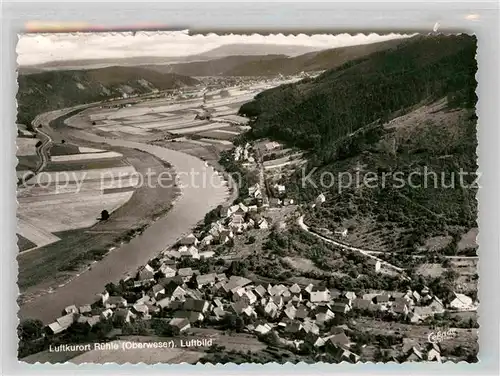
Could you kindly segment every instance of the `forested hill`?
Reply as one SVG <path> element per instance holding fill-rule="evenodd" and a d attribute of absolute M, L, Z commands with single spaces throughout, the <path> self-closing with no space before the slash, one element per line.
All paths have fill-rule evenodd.
<path fill-rule="evenodd" d="M 25 75 L 21 74 L 18 78 L 19 87 L 17 96 L 18 104 L 18 123 L 29 125 L 35 116 L 43 112 L 85 103 L 88 103 L 114 97 L 119 97 L 125 94 L 143 94 L 158 90 L 165 90 L 195 85 L 199 83 L 196 79 L 176 74 L 165 74 L 137 67 L 114 67 L 84 70 L 52 71 Z"/>
<path fill-rule="evenodd" d="M 464 35 L 445 36 L 419 36 L 408 39 L 393 49 L 380 51 L 357 60 L 350 61 L 336 69 L 330 70 L 314 79 L 306 79 L 298 83 L 281 86 L 261 93 L 254 100 L 241 107 L 240 114 L 256 118 L 253 124 L 252 135 L 256 137 L 268 137 L 323 154 L 322 159 L 335 157 L 338 151 L 336 146 L 339 140 L 360 128 L 379 119 L 386 120 L 393 114 L 409 108 L 423 101 L 431 101 L 447 95 L 455 106 L 466 107 L 474 107 L 476 100 L 475 90 L 476 86 L 475 74 L 477 69 L 475 57 L 476 51 L 476 37 Z"/>

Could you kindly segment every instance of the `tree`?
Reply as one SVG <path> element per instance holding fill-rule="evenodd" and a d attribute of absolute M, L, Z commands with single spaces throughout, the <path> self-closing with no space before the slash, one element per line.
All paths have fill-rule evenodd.
<path fill-rule="evenodd" d="M 101 220 L 105 220 L 109 219 L 110 215 L 108 211 L 106 210 L 102 210 L 101 215 Z"/>
<path fill-rule="evenodd" d="M 43 333 L 44 326 L 41 320 L 35 319 L 27 319 L 22 321 L 21 321 L 17 328 L 18 336 L 21 340 L 25 340 L 26 341 L 36 339 L 41 337 Z"/>

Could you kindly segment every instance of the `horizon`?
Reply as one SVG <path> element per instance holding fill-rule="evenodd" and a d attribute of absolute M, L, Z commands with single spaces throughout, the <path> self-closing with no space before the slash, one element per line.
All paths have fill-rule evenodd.
<path fill-rule="evenodd" d="M 409 38 L 413 34 L 397 34 L 393 33 L 381 35 L 373 33 L 367 35 L 363 34 L 321 34 L 307 35 L 303 34 L 291 35 L 275 34 L 263 35 L 257 34 L 245 35 L 229 34 L 223 35 L 211 34 L 198 34 L 190 35 L 187 30 L 182 31 L 154 32 L 149 31 L 123 32 L 36 33 L 20 34 L 16 49 L 18 65 L 22 67 L 34 66 L 48 63 L 87 60 L 141 58 L 164 58 L 186 57 L 204 53 L 223 46 L 249 44 L 247 45 L 293 46 L 320 50 L 376 43 L 394 39 Z"/>

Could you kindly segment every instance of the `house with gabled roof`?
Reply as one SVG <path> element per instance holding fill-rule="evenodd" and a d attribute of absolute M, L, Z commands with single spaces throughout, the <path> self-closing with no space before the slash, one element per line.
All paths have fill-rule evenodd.
<path fill-rule="evenodd" d="M 176 260 L 180 259 L 182 255 L 181 254 L 178 250 L 170 250 L 167 254 L 168 257 L 172 259 Z"/>
<path fill-rule="evenodd" d="M 369 310 L 373 304 L 371 300 L 368 300 L 359 298 L 352 301 L 352 307 L 357 309 L 364 310 Z"/>
<path fill-rule="evenodd" d="M 294 334 L 298 333 L 303 330 L 303 328 L 302 323 L 298 322 L 291 322 L 286 326 L 285 331 L 287 333 Z"/>
<path fill-rule="evenodd" d="M 256 222 L 256 224 L 257 228 L 262 230 L 270 228 L 269 227 L 269 223 L 266 219 L 262 217 L 259 221 Z"/>
<path fill-rule="evenodd" d="M 337 344 L 331 344 L 331 337 L 326 344 L 330 349 L 330 353 L 334 358 L 337 362 L 341 362 L 345 361 L 351 363 L 356 363 L 360 360 L 360 356 L 352 352 L 350 349 L 343 345 Z"/>
<path fill-rule="evenodd" d="M 312 333 L 318 335 L 319 333 L 319 328 L 314 321 L 310 320 L 305 320 L 302 324 L 302 330 L 306 333 Z"/>
<path fill-rule="evenodd" d="M 392 312 L 399 315 L 403 315 L 406 316 L 409 312 L 409 308 L 407 304 L 403 304 L 396 302 L 394 302 L 391 307 Z"/>
<path fill-rule="evenodd" d="M 269 333 L 272 329 L 272 327 L 267 323 L 263 324 L 260 324 L 255 327 L 254 331 L 259 334 L 264 334 Z"/>
<path fill-rule="evenodd" d="M 316 308 L 316 323 L 321 324 L 323 324 L 331 320 L 335 317 L 335 314 L 326 306 L 321 306 Z"/>
<path fill-rule="evenodd" d="M 350 309 L 349 305 L 345 303 L 335 303 L 331 305 L 330 308 L 333 313 L 346 314 Z"/>
<path fill-rule="evenodd" d="M 381 269 L 381 261 L 375 258 L 371 258 L 371 257 L 367 259 L 367 264 L 375 273 L 379 273 Z M 348 235 L 347 234 L 347 228 L 345 234 L 344 236 Z"/>
<path fill-rule="evenodd" d="M 127 306 L 127 302 L 126 299 L 121 296 L 109 296 L 104 305 L 105 308 L 114 308 L 125 307 Z"/>
<path fill-rule="evenodd" d="M 305 320 L 309 315 L 309 310 L 303 305 L 298 305 L 296 313 L 295 318 L 299 320 Z"/>
<path fill-rule="evenodd" d="M 132 313 L 129 309 L 125 308 L 119 308 L 114 312 L 113 317 L 115 317 L 123 320 L 123 322 L 128 323 L 130 323 L 136 316 L 136 315 Z"/>
<path fill-rule="evenodd" d="M 439 298 L 435 297 L 434 297 L 432 301 L 428 306 L 432 310 L 434 314 L 440 314 L 444 312 L 445 310 L 444 304 L 443 303 Z"/>
<path fill-rule="evenodd" d="M 92 309 L 90 304 L 86 304 L 79 307 L 78 310 L 80 314 L 84 314 L 91 313 Z"/>
<path fill-rule="evenodd" d="M 180 286 L 172 285 L 168 285 L 165 290 L 165 296 L 170 298 L 172 300 L 184 300 L 184 299 L 187 294 L 186 290 Z"/>
<path fill-rule="evenodd" d="M 191 327 L 190 322 L 188 319 L 184 318 L 174 318 L 170 320 L 168 324 L 171 326 L 176 328 L 181 332 L 185 331 Z"/>
<path fill-rule="evenodd" d="M 160 300 L 156 301 L 155 305 L 161 308 L 166 308 L 170 306 L 170 303 L 172 299 L 169 297 L 165 297 Z"/>
<path fill-rule="evenodd" d="M 147 294 L 153 298 L 157 298 L 156 297 L 161 294 L 165 294 L 165 287 L 161 284 L 155 284 Z"/>
<path fill-rule="evenodd" d="M 214 307 L 212 311 L 216 319 L 220 319 L 224 317 L 227 313 L 224 309 L 223 307 L 217 306 L 215 307 Z"/>
<path fill-rule="evenodd" d="M 149 314 L 149 310 L 148 306 L 144 303 L 137 303 L 133 305 L 133 307 L 134 313 L 142 315 L 146 315 Z"/>
<path fill-rule="evenodd" d="M 207 234 L 209 235 L 204 236 L 200 242 L 199 246 L 201 247 L 205 247 L 211 244 L 215 241 L 215 237 L 211 234 Z"/>
<path fill-rule="evenodd" d="M 191 233 L 187 236 L 181 239 L 178 243 L 181 247 L 183 245 L 186 246 L 197 246 L 199 242 L 195 235 Z"/>
<path fill-rule="evenodd" d="M 216 274 L 214 273 L 210 273 L 208 274 L 200 275 L 196 276 L 196 281 L 199 288 L 205 286 L 211 286 L 215 284 L 216 278 Z"/>
<path fill-rule="evenodd" d="M 388 303 L 390 299 L 388 294 L 383 293 L 385 294 L 377 295 L 374 299 L 375 303 L 380 304 L 384 303 Z"/>
<path fill-rule="evenodd" d="M 297 311 L 297 309 L 292 305 L 288 305 L 284 310 L 283 312 L 285 316 L 292 320 L 295 319 Z"/>
<path fill-rule="evenodd" d="M 271 318 L 274 318 L 278 316 L 279 307 L 271 300 L 268 301 L 264 308 L 264 312 Z"/>
<path fill-rule="evenodd" d="M 402 352 L 405 354 L 413 350 L 411 349 L 415 348 L 421 351 L 421 347 L 418 341 L 412 338 L 408 338 L 404 337 L 402 340 L 403 345 L 402 346 Z"/>
<path fill-rule="evenodd" d="M 329 302 L 331 299 L 329 290 L 326 290 L 326 289 L 322 291 L 313 291 L 310 293 L 310 297 L 309 299 L 312 303 Z"/>
<path fill-rule="evenodd" d="M 218 236 L 218 240 L 220 244 L 225 244 L 229 242 L 230 240 L 234 238 L 234 234 L 232 230 L 230 229 L 225 229 L 221 231 Z"/>
<path fill-rule="evenodd" d="M 301 294 L 302 289 L 300 287 L 297 283 L 294 283 L 291 287 L 290 285 L 289 291 L 293 294 Z"/>
<path fill-rule="evenodd" d="M 417 313 L 413 312 L 415 311 L 410 311 L 407 316 L 409 320 L 412 324 L 414 324 L 418 323 L 422 321 L 422 317 Z"/>
<path fill-rule="evenodd" d="M 450 308 L 458 310 L 468 310 L 472 308 L 473 307 L 473 303 L 472 298 L 471 298 L 464 294 L 460 293 L 454 293 L 455 298 L 449 304 Z"/>
<path fill-rule="evenodd" d="M 227 282 L 223 287 L 226 292 L 233 292 L 233 290 L 236 290 L 247 285 L 251 283 L 252 281 L 244 277 L 238 276 L 234 276 L 233 274 Z"/>
<path fill-rule="evenodd" d="M 81 324 L 86 324 L 91 328 L 95 326 L 96 324 L 100 322 L 101 318 L 99 315 L 87 316 L 80 315 L 77 319 L 77 322 Z"/>
<path fill-rule="evenodd" d="M 184 302 L 183 306 L 183 310 L 205 313 L 209 310 L 210 305 L 208 301 L 204 300 L 192 299 L 188 299 Z"/>
<path fill-rule="evenodd" d="M 333 335 L 329 338 L 328 342 L 335 345 L 350 346 L 351 342 L 344 332 L 341 332 L 341 333 Z"/>
<path fill-rule="evenodd" d="M 177 270 L 178 275 L 181 277 L 184 282 L 188 282 L 191 278 L 193 274 L 193 272 L 192 268 L 188 267 L 186 268 L 182 268 Z"/>
<path fill-rule="evenodd" d="M 261 285 L 258 285 L 258 286 L 254 288 L 254 293 L 257 297 L 262 298 L 266 297 L 268 294 L 267 290 Z"/>
<path fill-rule="evenodd" d="M 223 281 L 227 281 L 228 279 L 225 273 L 218 273 L 220 274 L 216 274 L 216 281 L 218 282 Z"/>
<path fill-rule="evenodd" d="M 406 358 L 406 362 L 416 362 L 421 361 L 425 358 L 424 357 L 421 351 L 415 347 L 412 347 L 412 348 L 409 353 L 408 353 Z"/>
<path fill-rule="evenodd" d="M 431 348 L 427 354 L 427 361 L 435 361 L 440 363 L 442 362 L 441 357 L 441 353 L 435 348 Z"/>
<path fill-rule="evenodd" d="M 241 300 L 235 303 L 231 303 L 231 307 L 236 314 L 243 314 L 249 317 L 256 317 L 257 315 L 255 311 L 252 306 L 248 305 L 243 301 Z"/>
<path fill-rule="evenodd" d="M 159 270 L 164 274 L 165 278 L 173 277 L 176 275 L 177 271 L 177 270 L 169 265 L 163 264 L 162 264 Z"/>
<path fill-rule="evenodd" d="M 109 308 L 101 312 L 101 315 L 102 319 L 108 319 L 113 316 L 113 311 Z"/>
<path fill-rule="evenodd" d="M 414 314 L 419 316 L 422 320 L 426 319 L 426 318 L 434 315 L 434 313 L 432 309 L 430 307 L 426 306 L 417 306 L 413 308 L 413 310 Z"/>
<path fill-rule="evenodd" d="M 198 322 L 200 322 L 204 320 L 204 316 L 201 312 L 191 311 L 181 310 L 179 310 L 174 312 L 174 318 L 181 318 L 186 319 L 192 324 Z"/>
<path fill-rule="evenodd" d="M 141 281 L 150 280 L 154 279 L 154 269 L 148 264 L 146 264 L 146 265 L 140 268 L 139 269 L 137 277 L 137 279 Z"/>
<path fill-rule="evenodd" d="M 56 321 L 48 325 L 48 327 L 52 333 L 53 334 L 57 334 L 62 332 L 66 330 L 76 321 L 77 315 L 74 313 L 70 313 L 56 319 Z"/>
<path fill-rule="evenodd" d="M 77 314 L 79 313 L 78 308 L 77 309 L 76 305 L 71 305 L 64 308 L 63 312 L 64 315 L 70 314 L 72 313 Z"/>

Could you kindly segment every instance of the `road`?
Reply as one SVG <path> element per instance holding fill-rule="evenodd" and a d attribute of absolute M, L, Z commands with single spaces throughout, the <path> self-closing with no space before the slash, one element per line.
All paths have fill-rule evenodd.
<path fill-rule="evenodd" d="M 200 159 L 181 152 L 146 144 L 117 139 L 105 138 L 71 128 L 71 137 L 77 137 L 83 146 L 87 141 L 105 143 L 115 146 L 134 148 L 147 152 L 171 164 L 176 172 L 178 185 L 181 190 L 181 194 L 169 212 L 150 226 L 140 235 L 118 248 L 112 251 L 101 261 L 93 264 L 91 268 L 57 289 L 53 293 L 44 295 L 27 302 L 21 306 L 19 316 L 23 318 L 37 318 L 48 324 L 61 314 L 63 308 L 72 304 L 80 305 L 90 303 L 96 300 L 96 294 L 101 293 L 108 282 L 115 282 L 131 274 L 163 250 L 173 245 L 183 236 L 189 233 L 198 222 L 203 219 L 206 213 L 226 201 L 229 195 L 227 184 L 215 170 Z M 73 110 L 61 111 L 45 115 L 39 119 L 47 126 L 48 122 Z"/>
<path fill-rule="evenodd" d="M 367 257 L 380 261 L 381 264 L 398 272 L 404 272 L 404 269 L 398 267 L 376 257 L 369 251 L 359 248 L 351 246 L 345 244 L 323 236 L 314 232 L 310 231 L 308 227 L 304 222 L 304 217 L 303 215 L 298 218 L 297 223 L 301 229 L 319 238 L 340 248 L 352 251 L 359 252 Z"/>
<path fill-rule="evenodd" d="M 335 245 L 343 249 L 359 252 L 367 257 L 380 261 L 381 265 L 385 265 L 386 267 L 390 268 L 399 272 L 404 272 L 404 269 L 400 268 L 381 259 L 374 255 L 386 254 L 386 252 L 380 251 L 367 250 L 351 246 L 334 240 L 323 236 L 314 232 L 310 231 L 308 227 L 304 222 L 304 217 L 303 215 L 298 218 L 297 223 L 301 229 L 327 242 Z M 477 260 L 479 256 L 444 256 L 445 258 L 453 260 Z M 415 255 L 411 257 L 421 258 L 426 256 L 420 255 Z"/>

